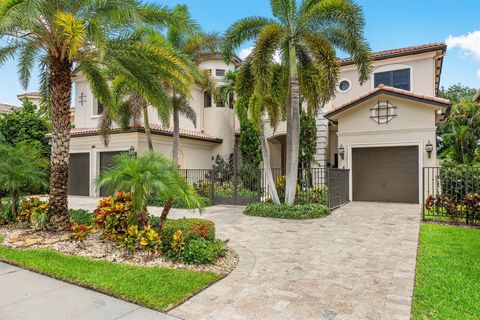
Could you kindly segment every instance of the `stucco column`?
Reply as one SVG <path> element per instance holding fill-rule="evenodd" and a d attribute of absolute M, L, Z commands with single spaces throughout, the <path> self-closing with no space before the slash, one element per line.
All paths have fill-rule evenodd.
<path fill-rule="evenodd" d="M 314 167 L 326 167 L 328 161 L 327 157 L 328 139 L 328 120 L 324 117 L 325 113 L 325 108 L 322 108 L 319 112 L 316 118 L 317 133 L 316 150 L 315 159 L 315 163 Z"/>

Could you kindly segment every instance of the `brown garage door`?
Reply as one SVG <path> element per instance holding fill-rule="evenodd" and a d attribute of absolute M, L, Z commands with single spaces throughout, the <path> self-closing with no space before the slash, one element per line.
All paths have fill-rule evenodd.
<path fill-rule="evenodd" d="M 114 156 L 123 153 L 122 151 L 118 152 L 101 152 L 100 155 L 100 173 L 102 173 L 110 168 L 113 164 L 113 160 Z M 101 189 L 100 187 L 100 196 L 102 197 L 111 196 L 113 193 L 113 191 L 106 187 L 102 187 Z"/>
<path fill-rule="evenodd" d="M 89 196 L 89 153 L 72 153 L 69 157 L 69 173 L 68 186 L 67 190 L 69 195 Z"/>
<path fill-rule="evenodd" d="M 418 186 L 419 178 L 418 147 L 390 147 L 368 148 L 356 148 L 352 149 L 352 171 L 353 201 L 359 201 L 395 202 L 404 203 L 418 203 Z"/>

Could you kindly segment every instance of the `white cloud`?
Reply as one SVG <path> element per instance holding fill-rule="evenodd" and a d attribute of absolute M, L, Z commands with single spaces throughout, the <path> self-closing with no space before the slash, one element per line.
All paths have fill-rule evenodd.
<path fill-rule="evenodd" d="M 239 54 L 239 57 L 243 60 L 248 57 L 251 53 L 253 49 L 253 47 L 250 47 L 242 49 L 241 50 Z"/>
<path fill-rule="evenodd" d="M 480 60 L 480 30 L 479 30 L 468 33 L 467 35 L 455 36 L 450 35 L 446 40 L 446 43 L 449 48 L 453 48 L 458 47 L 462 49 L 467 55 L 473 55 L 475 59 Z M 477 74 L 478 76 L 478 71 Z"/>
<path fill-rule="evenodd" d="M 252 53 L 253 47 L 248 47 L 240 50 L 239 55 L 239 57 L 243 60 L 245 59 Z M 282 62 L 281 61 L 281 58 L 280 53 L 281 52 L 277 51 L 274 56 L 274 61 L 278 63 Z"/>

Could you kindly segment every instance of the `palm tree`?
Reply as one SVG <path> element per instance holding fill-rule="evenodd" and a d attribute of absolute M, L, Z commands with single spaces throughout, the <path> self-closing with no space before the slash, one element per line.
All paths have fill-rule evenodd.
<path fill-rule="evenodd" d="M 31 188 L 42 188 L 47 186 L 47 173 L 48 161 L 44 158 L 38 145 L 31 144 L 22 142 L 12 146 L 0 141 L 0 190 L 11 195 L 12 201 L 12 205 L 11 209 L 12 217 L 16 217 L 18 212 L 20 196 L 22 192 L 32 192 Z"/>
<path fill-rule="evenodd" d="M 70 108 L 72 85 L 72 78 L 80 72 L 87 79 L 94 94 L 104 105 L 110 105 L 111 98 L 106 77 L 102 69 L 104 65 L 111 64 L 117 73 L 142 78 L 145 58 L 152 59 L 151 66 L 164 64 L 172 66 L 179 62 L 168 54 L 141 42 L 134 35 L 136 26 L 163 26 L 167 23 L 182 23 L 183 19 L 177 17 L 167 8 L 153 4 L 143 4 L 138 0 L 121 1 L 71 0 L 58 1 L 42 0 L 0 1 L 0 36 L 6 45 L 0 49 L 0 65 L 9 58 L 19 57 L 19 77 L 23 86 L 27 87 L 35 62 L 39 63 L 41 73 L 40 82 L 43 103 L 49 106 L 53 128 L 51 138 L 52 145 L 51 156 L 50 194 L 49 218 L 53 221 L 57 221 L 60 227 L 68 228 L 68 218 L 66 214 L 68 207 L 67 189 L 70 131 Z"/>
<path fill-rule="evenodd" d="M 97 181 L 97 188 L 106 186 L 116 191 L 124 191 L 131 192 L 133 197 L 132 210 L 133 215 L 132 220 L 140 225 L 146 225 L 148 221 L 147 203 L 148 195 L 153 194 L 167 199 L 173 197 L 184 200 L 188 207 L 192 209 L 198 208 L 202 208 L 204 204 L 191 185 L 182 177 L 174 164 L 169 160 L 155 152 L 150 151 L 139 157 L 134 157 L 127 154 L 123 154 L 115 156 L 113 166 L 101 175 Z M 159 226 L 160 232 L 166 217 L 162 215 Z"/>
<path fill-rule="evenodd" d="M 235 100 L 235 85 L 237 80 L 238 70 L 238 69 L 234 70 L 230 70 L 226 72 L 224 78 L 223 83 L 219 88 L 219 93 L 218 93 L 224 105 L 231 107 L 233 107 Z"/>
<path fill-rule="evenodd" d="M 364 19 L 361 8 L 349 0 L 303 0 L 298 3 L 294 0 L 270 0 L 273 18 L 255 17 L 244 18 L 236 22 L 226 31 L 222 47 L 225 59 L 229 60 L 237 48 L 246 41 L 256 40 L 252 53 L 252 68 L 255 80 L 263 94 L 268 93 L 273 74 L 270 66 L 276 55 L 280 54 L 281 59 L 288 71 L 289 102 L 286 114 L 287 123 L 286 196 L 286 204 L 294 204 L 298 172 L 298 161 L 300 126 L 300 91 L 303 99 L 312 110 L 316 110 L 334 96 L 339 68 L 335 48 L 342 50 L 352 56 L 359 70 L 359 80 L 361 84 L 368 79 L 370 72 L 370 50 L 363 36 Z"/>

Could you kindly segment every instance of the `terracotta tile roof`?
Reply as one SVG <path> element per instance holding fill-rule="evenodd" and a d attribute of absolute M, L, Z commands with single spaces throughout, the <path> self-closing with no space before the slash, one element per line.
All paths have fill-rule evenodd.
<path fill-rule="evenodd" d="M 40 97 L 41 96 L 39 92 L 27 92 L 19 94 L 18 93 L 17 97 L 32 96 L 36 97 Z"/>
<path fill-rule="evenodd" d="M 209 141 L 217 143 L 221 143 L 222 139 L 214 137 L 208 134 L 197 131 L 185 129 L 180 129 L 180 137 L 189 139 L 187 138 L 198 140 Z M 98 135 L 101 131 L 97 128 L 72 128 L 70 131 L 71 137 L 78 136 Z M 152 123 L 150 127 L 153 134 L 167 135 L 169 136 L 173 135 L 173 128 L 167 128 L 162 126 L 158 124 Z M 144 127 L 142 123 L 142 125 L 137 125 L 130 130 L 137 131 L 144 131 Z M 118 133 L 120 128 L 115 127 L 111 129 L 113 133 Z"/>
<path fill-rule="evenodd" d="M 445 43 L 430 43 L 432 44 L 427 44 L 402 48 L 388 50 L 376 52 L 372 53 L 373 60 L 378 60 L 390 58 L 400 56 L 415 54 L 433 51 L 441 50 L 445 51 L 446 47 Z M 353 64 L 354 62 L 350 56 L 349 58 L 339 59 L 339 63 L 341 66 Z"/>
<path fill-rule="evenodd" d="M 344 111 L 378 94 L 383 93 L 408 98 L 420 100 L 427 103 L 431 103 L 443 107 L 450 107 L 450 100 L 437 97 L 428 96 L 423 94 L 419 94 L 409 91 L 386 86 L 384 84 L 380 84 L 379 86 L 369 92 L 354 99 L 338 107 L 327 112 L 325 115 L 327 118 Z"/>
<path fill-rule="evenodd" d="M 0 102 L 0 114 L 8 114 L 13 113 L 16 108 L 15 106 L 6 104 L 1 104 Z"/>

